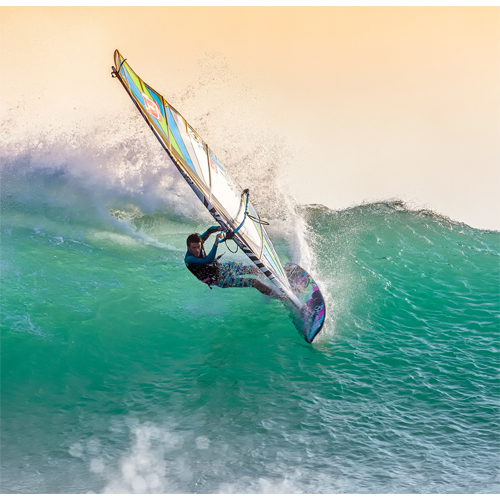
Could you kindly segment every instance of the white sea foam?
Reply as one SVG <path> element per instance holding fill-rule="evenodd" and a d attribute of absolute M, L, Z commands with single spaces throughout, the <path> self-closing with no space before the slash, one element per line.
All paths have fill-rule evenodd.
<path fill-rule="evenodd" d="M 302 478 L 299 470 L 284 472 L 284 478 L 256 477 L 246 474 L 233 477 L 232 464 L 242 461 L 238 449 L 239 442 L 234 449 L 224 443 L 218 442 L 211 454 L 210 440 L 205 436 L 195 436 L 193 431 L 179 431 L 174 423 L 164 427 L 149 423 L 141 424 L 133 423 L 130 427 L 133 442 L 117 462 L 108 460 L 89 442 L 72 444 L 69 451 L 73 456 L 88 460 L 90 472 L 102 478 L 106 483 L 101 493 L 110 494 L 135 494 L 202 493 L 232 494 L 237 493 L 299 493 L 303 491 Z M 249 446 L 252 438 L 242 436 L 241 441 L 250 440 L 245 446 Z M 277 464 L 276 472 L 284 468 Z"/>

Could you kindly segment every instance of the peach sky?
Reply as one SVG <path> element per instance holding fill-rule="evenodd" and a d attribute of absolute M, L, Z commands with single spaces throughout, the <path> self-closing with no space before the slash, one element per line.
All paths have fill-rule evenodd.
<path fill-rule="evenodd" d="M 201 121 L 210 133 L 205 139 L 216 153 L 234 148 L 255 137 L 255 128 L 262 126 L 272 155 L 278 143 L 280 152 L 276 166 L 299 203 L 320 203 L 336 210 L 370 201 L 396 198 L 434 210 L 475 227 L 500 230 L 500 7 L 183 7 L 85 7 L 1 7 L 0 12 L 0 107 L 2 118 L 19 119 L 27 129 L 51 127 L 61 123 L 74 128 L 103 114 L 116 115 L 128 104 L 125 93 L 109 75 L 114 48 L 118 48 L 143 79 L 163 94 L 199 130 Z M 223 127 L 233 129 L 232 144 L 227 135 L 215 133 Z M 172 101 L 171 96 L 182 96 L 183 107 Z"/>

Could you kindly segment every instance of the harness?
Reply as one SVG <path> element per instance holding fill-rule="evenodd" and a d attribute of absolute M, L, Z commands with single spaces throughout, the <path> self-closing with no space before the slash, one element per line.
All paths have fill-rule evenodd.
<path fill-rule="evenodd" d="M 221 265 L 220 267 L 219 259 L 223 256 L 221 255 L 216 257 L 213 262 L 209 264 L 199 265 L 188 265 L 186 262 L 186 266 L 191 273 L 199 280 L 204 283 L 208 285 L 211 290 L 212 286 L 216 284 L 220 277 Z M 202 243 L 201 257 L 204 258 L 207 256 Z"/>

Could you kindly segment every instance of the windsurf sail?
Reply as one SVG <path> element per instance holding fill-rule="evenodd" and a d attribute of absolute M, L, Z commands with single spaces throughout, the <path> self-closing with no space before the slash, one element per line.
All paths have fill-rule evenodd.
<path fill-rule="evenodd" d="M 194 129 L 174 107 L 161 95 L 141 79 L 132 69 L 124 57 L 116 50 L 114 56 L 115 65 L 112 69 L 112 76 L 118 78 L 155 135 L 180 172 L 207 209 L 226 233 L 234 232 L 233 239 L 241 249 L 261 270 L 281 292 L 285 293 L 298 309 L 304 305 L 293 292 L 286 273 L 257 212 L 249 199 L 248 190 L 244 190 L 230 176 L 222 163 Z"/>

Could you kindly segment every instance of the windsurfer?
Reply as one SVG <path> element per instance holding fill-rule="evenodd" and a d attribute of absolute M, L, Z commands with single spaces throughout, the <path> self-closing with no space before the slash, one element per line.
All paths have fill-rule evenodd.
<path fill-rule="evenodd" d="M 254 287 L 262 293 L 266 295 L 274 295 L 273 290 L 261 281 L 255 278 L 246 277 L 243 275 L 264 275 L 257 266 L 243 264 L 234 262 L 220 263 L 216 255 L 219 242 L 219 236 L 223 238 L 223 233 L 218 234 L 214 244 L 208 256 L 204 249 L 203 244 L 211 234 L 218 232 L 223 229 L 219 226 L 212 226 L 200 236 L 196 233 L 190 235 L 187 239 L 187 250 L 184 261 L 188 269 L 201 281 L 209 286 L 217 286 L 222 288 L 235 287 Z"/>

